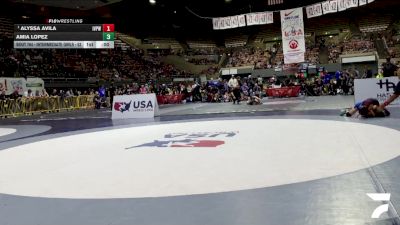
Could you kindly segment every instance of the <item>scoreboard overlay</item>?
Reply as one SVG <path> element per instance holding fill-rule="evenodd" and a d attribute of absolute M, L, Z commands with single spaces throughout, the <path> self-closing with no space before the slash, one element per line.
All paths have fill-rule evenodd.
<path fill-rule="evenodd" d="M 114 29 L 114 24 L 14 24 L 14 48 L 17 49 L 89 49 L 114 49 L 114 40 L 115 36 Z"/>

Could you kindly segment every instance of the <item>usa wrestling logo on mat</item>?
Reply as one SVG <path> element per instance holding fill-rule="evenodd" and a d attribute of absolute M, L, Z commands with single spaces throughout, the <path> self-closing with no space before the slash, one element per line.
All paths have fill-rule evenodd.
<path fill-rule="evenodd" d="M 199 133 L 175 133 L 167 134 L 161 139 L 139 145 L 126 148 L 126 149 L 130 149 L 142 147 L 156 147 L 162 148 L 185 147 L 217 147 L 226 143 L 224 139 L 229 138 L 236 136 L 238 132 L 201 132 Z M 214 138 L 222 139 L 224 140 L 217 140 Z"/>

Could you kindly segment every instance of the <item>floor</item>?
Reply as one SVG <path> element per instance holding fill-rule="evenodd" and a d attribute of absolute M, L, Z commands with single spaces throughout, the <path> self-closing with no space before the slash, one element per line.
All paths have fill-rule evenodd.
<path fill-rule="evenodd" d="M 284 99 L 269 99 L 259 106 L 200 103 L 161 107 L 159 118 L 140 120 L 110 120 L 110 110 L 69 112 L 7 119 L 0 120 L 0 225 L 82 225 L 154 225 L 226 225 L 236 224 L 289 225 L 363 225 L 367 224 L 386 225 L 399 224 L 400 198 L 400 108 L 390 108 L 391 117 L 376 119 L 348 118 L 338 116 L 343 108 L 351 107 L 354 99 L 350 96 Z M 390 193 L 390 201 L 373 201 L 367 193 Z M 387 203 L 389 209 L 377 218 L 370 218 L 376 208 Z"/>

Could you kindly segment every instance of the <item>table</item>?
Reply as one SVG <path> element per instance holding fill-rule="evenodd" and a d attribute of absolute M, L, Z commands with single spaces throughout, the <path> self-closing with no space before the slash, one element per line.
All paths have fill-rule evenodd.
<path fill-rule="evenodd" d="M 301 86 L 293 86 L 289 87 L 273 88 L 270 88 L 266 89 L 267 96 L 272 97 L 298 97 L 299 93 L 300 95 Z"/>
<path fill-rule="evenodd" d="M 180 104 L 182 101 L 184 95 L 182 94 L 179 94 L 175 95 L 158 95 L 157 97 L 157 101 L 159 105 L 168 104 Z"/>

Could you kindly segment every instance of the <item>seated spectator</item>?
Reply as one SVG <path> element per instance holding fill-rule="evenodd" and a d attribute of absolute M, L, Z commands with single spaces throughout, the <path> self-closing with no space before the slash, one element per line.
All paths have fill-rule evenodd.
<path fill-rule="evenodd" d="M 49 97 L 49 95 L 45 89 L 43 89 L 41 94 L 39 95 L 42 97 Z"/>
<path fill-rule="evenodd" d="M 147 90 L 148 91 L 146 87 L 144 86 L 146 85 L 141 85 L 139 92 L 141 94 L 147 94 Z"/>
<path fill-rule="evenodd" d="M 20 98 L 21 98 L 21 97 L 18 92 L 19 91 L 15 91 L 10 95 L 10 99 L 16 100 Z"/>
<path fill-rule="evenodd" d="M 7 99 L 6 92 L 4 91 L 2 91 L 0 95 L 0 101 L 3 101 Z"/>
<path fill-rule="evenodd" d="M 28 98 L 30 98 L 35 97 L 31 89 L 28 89 L 28 91 L 24 93 L 24 96 Z"/>
<path fill-rule="evenodd" d="M 254 86 L 253 91 L 253 95 L 258 97 L 261 98 L 262 98 L 262 90 L 261 88 L 258 84 L 257 82 Z"/>
<path fill-rule="evenodd" d="M 95 95 L 93 99 L 94 104 L 95 102 L 95 109 L 99 109 L 101 108 L 101 104 L 102 104 L 101 98 L 99 94 L 99 91 L 98 93 L 96 90 Z"/>

